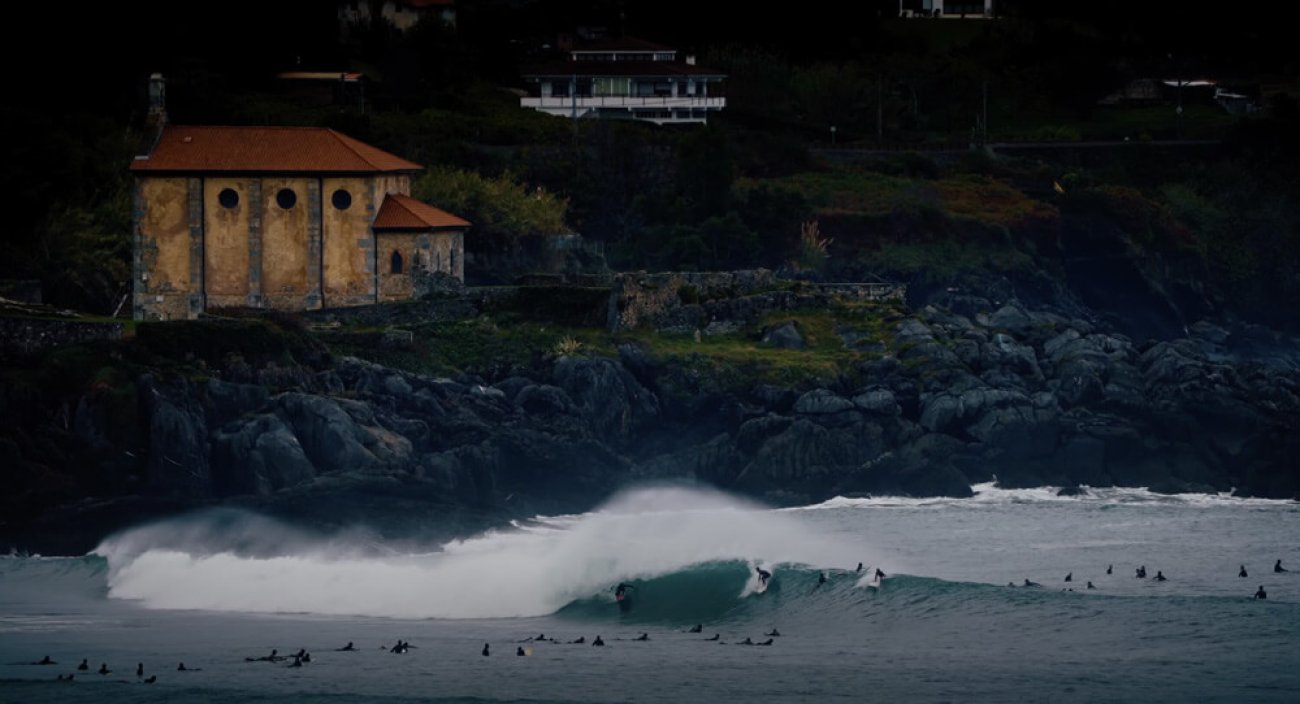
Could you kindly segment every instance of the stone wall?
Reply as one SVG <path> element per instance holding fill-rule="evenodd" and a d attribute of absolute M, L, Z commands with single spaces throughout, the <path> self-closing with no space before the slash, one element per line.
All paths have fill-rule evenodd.
<path fill-rule="evenodd" d="M 97 340 L 121 340 L 124 327 L 123 323 L 12 317 L 0 317 L 0 357 L 28 355 L 47 349 Z"/>
<path fill-rule="evenodd" d="M 759 269 L 728 272 L 625 273 L 616 275 L 612 284 L 607 326 L 611 332 L 648 325 L 663 332 L 688 333 L 697 330 L 707 330 L 710 325 L 734 326 L 755 323 L 771 311 L 823 306 L 834 300 L 859 301 L 903 301 L 907 289 L 903 284 L 881 283 L 812 283 L 779 279 L 773 271 Z"/>

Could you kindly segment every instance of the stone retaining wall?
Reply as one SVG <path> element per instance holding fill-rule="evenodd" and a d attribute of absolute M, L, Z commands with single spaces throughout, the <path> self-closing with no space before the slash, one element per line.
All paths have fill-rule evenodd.
<path fill-rule="evenodd" d="M 12 317 L 0 317 L 0 356 L 30 355 L 47 349 L 98 340 L 117 340 L 122 338 L 124 327 L 123 323 Z"/>
<path fill-rule="evenodd" d="M 680 333 L 754 323 L 771 311 L 823 306 L 835 300 L 856 301 L 903 301 L 907 290 L 903 284 L 883 283 L 816 283 L 779 279 L 773 271 L 758 269 L 727 272 L 624 273 L 616 275 L 612 285 L 607 325 L 611 332 L 649 325 L 662 332 Z"/>

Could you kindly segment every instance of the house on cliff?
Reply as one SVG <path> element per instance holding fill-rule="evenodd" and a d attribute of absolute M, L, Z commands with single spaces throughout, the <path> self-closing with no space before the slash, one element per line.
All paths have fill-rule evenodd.
<path fill-rule="evenodd" d="M 410 197 L 411 178 L 423 167 L 327 128 L 179 126 L 166 125 L 148 154 L 137 157 L 130 168 L 135 177 L 133 220 L 134 250 L 133 264 L 134 316 L 137 320 L 190 319 L 211 308 L 250 307 L 293 311 L 369 304 L 411 298 L 418 272 L 442 272 L 463 280 L 464 234 L 471 223 Z"/>
<path fill-rule="evenodd" d="M 521 99 L 521 107 L 561 117 L 640 120 L 661 124 L 705 124 L 708 118 L 725 108 L 726 101 L 723 89 L 725 76 L 722 72 L 697 66 L 692 55 L 678 62 L 676 49 L 630 37 L 588 43 L 569 50 L 567 61 L 524 69 L 523 77 L 530 90 Z"/>

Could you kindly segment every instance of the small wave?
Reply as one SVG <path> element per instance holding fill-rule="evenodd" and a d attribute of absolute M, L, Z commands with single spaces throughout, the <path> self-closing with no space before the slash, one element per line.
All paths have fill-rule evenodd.
<path fill-rule="evenodd" d="M 1297 506 L 1297 502 L 1289 499 L 1268 499 L 1233 496 L 1230 492 L 1211 494 L 1165 494 L 1153 492 L 1146 488 L 1122 487 L 1081 487 L 1083 494 L 1073 496 L 1059 496 L 1060 487 L 1044 487 L 1020 489 L 999 488 L 994 481 L 971 486 L 974 496 L 968 498 L 883 496 L 859 498 L 835 497 L 819 504 L 785 509 L 793 511 L 865 508 L 924 508 L 965 507 L 972 508 L 1021 504 L 1058 503 L 1080 503 L 1206 507 L 1232 506 L 1236 507 L 1284 508 Z"/>

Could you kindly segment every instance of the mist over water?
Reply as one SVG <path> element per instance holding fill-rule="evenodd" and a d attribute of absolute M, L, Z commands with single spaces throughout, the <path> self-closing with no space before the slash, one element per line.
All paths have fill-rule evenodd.
<path fill-rule="evenodd" d="M 439 546 L 385 547 L 363 531 L 327 536 L 314 535 L 253 514 L 228 511 L 200 514 L 151 524 L 113 536 L 93 551 L 107 559 L 109 597 L 137 601 L 146 608 L 452 619 L 548 615 L 579 599 L 612 598 L 611 587 L 622 581 L 649 580 L 707 563 L 738 562 L 780 572 L 783 565 L 845 568 L 874 558 L 861 542 L 816 531 L 795 514 L 774 512 L 716 492 L 679 488 L 646 488 L 625 492 L 592 513 L 536 521 Z M 736 590 L 737 599 L 753 591 L 752 577 Z"/>

